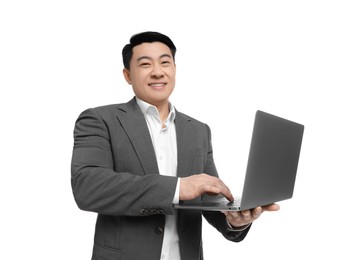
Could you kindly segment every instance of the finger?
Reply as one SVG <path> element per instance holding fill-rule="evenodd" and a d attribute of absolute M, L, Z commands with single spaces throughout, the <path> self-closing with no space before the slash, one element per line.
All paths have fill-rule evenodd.
<path fill-rule="evenodd" d="M 234 201 L 234 197 L 231 192 L 227 185 L 226 185 L 221 181 L 219 185 L 220 193 L 224 196 L 230 201 Z"/>
<path fill-rule="evenodd" d="M 224 196 L 230 201 L 234 201 L 234 198 L 230 190 L 225 184 L 223 181 L 216 177 L 205 175 L 208 177 L 207 181 L 207 185 L 204 186 L 205 192 L 206 193 L 222 194 Z"/>
<path fill-rule="evenodd" d="M 233 200 L 234 202 L 234 198 L 232 194 L 229 190 L 230 189 L 223 189 L 221 192 L 221 194 L 225 196 L 228 200 L 232 202 Z"/>
<path fill-rule="evenodd" d="M 242 216 L 244 220 L 250 220 L 252 216 L 252 215 L 250 210 L 244 210 L 246 211 L 241 211 L 241 216 Z"/>
<path fill-rule="evenodd" d="M 221 191 L 218 187 L 211 185 L 206 184 L 206 185 L 203 186 L 203 194 L 217 195 L 221 193 Z"/>
<path fill-rule="evenodd" d="M 239 212 L 233 211 L 228 211 L 226 215 L 227 216 L 231 216 L 232 218 L 236 218 L 235 219 L 240 217 L 240 216 Z"/>
<path fill-rule="evenodd" d="M 252 210 L 252 215 L 254 219 L 255 219 L 259 218 L 262 213 L 263 212 L 262 207 L 258 207 Z"/>
<path fill-rule="evenodd" d="M 281 208 L 280 207 L 278 204 L 272 203 L 274 204 L 267 205 L 262 207 L 262 211 L 277 211 Z"/>
<path fill-rule="evenodd" d="M 241 211 L 242 216 L 249 216 L 250 214 L 250 210 L 243 210 L 245 211 Z"/>

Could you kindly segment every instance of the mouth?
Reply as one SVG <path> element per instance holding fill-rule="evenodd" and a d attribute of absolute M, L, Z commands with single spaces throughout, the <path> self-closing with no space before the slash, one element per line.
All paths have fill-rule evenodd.
<path fill-rule="evenodd" d="M 154 89 L 160 89 L 166 86 L 166 83 L 151 83 L 149 84 L 148 85 L 148 86 Z"/>

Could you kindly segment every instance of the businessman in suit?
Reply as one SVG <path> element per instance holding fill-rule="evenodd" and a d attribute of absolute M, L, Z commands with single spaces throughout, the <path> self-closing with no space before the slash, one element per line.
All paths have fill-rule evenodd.
<path fill-rule="evenodd" d="M 245 238 L 253 222 L 265 211 L 276 211 L 280 207 L 276 204 L 236 213 L 183 210 L 175 211 L 172 206 L 182 200 L 200 200 L 202 194 L 222 194 L 230 200 L 235 200 L 228 187 L 219 179 L 213 158 L 210 129 L 207 125 L 192 118 L 176 110 L 169 98 L 174 89 L 176 69 L 175 62 L 176 47 L 168 36 L 155 32 L 145 32 L 131 36 L 130 43 L 124 47 L 122 52 L 124 67 L 123 73 L 127 83 L 131 85 L 135 96 L 127 103 L 110 105 L 89 109 L 82 112 L 75 124 L 72 163 L 72 185 L 75 201 L 80 209 L 98 213 L 95 233 L 92 260 L 157 260 L 161 259 L 178 260 L 192 260 L 203 259 L 201 230 L 202 216 L 228 240 L 238 242 Z"/>

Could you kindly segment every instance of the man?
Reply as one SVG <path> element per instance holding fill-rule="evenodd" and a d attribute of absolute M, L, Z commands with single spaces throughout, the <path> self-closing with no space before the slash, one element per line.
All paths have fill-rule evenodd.
<path fill-rule="evenodd" d="M 174 211 L 172 205 L 182 200 L 200 199 L 203 194 L 222 194 L 230 200 L 235 200 L 228 188 L 218 177 L 212 154 L 210 130 L 208 126 L 176 110 L 168 100 L 175 86 L 176 67 L 175 62 L 176 47 L 168 36 L 155 32 L 144 32 L 131 37 L 130 43 L 123 48 L 124 76 L 128 84 L 132 85 L 135 97 L 127 103 L 104 106 L 86 110 L 79 117 L 75 124 L 72 166 L 72 186 L 75 199 L 80 209 L 99 213 L 96 226 L 92 259 L 111 260 L 119 259 L 140 260 L 154 260 L 160 259 L 181 260 L 203 259 L 201 231 L 202 215 L 227 239 L 236 242 L 243 240 L 250 228 L 253 221 L 258 218 L 263 211 L 275 211 L 280 207 L 275 204 L 237 213 L 223 212 L 206 212 L 187 210 Z"/>

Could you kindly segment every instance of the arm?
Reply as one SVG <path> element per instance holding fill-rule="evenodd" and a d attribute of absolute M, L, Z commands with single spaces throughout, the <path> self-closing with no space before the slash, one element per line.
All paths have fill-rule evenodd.
<path fill-rule="evenodd" d="M 147 211 L 153 214 L 172 214 L 172 202 L 177 182 L 177 178 L 173 177 L 163 176 L 156 174 L 144 174 L 141 168 L 139 161 L 132 148 L 132 144 L 126 140 L 121 125 L 112 118 L 110 123 L 105 121 L 96 110 L 92 109 L 82 113 L 76 122 L 74 132 L 74 145 L 72 159 L 71 170 L 72 176 L 71 181 L 74 196 L 77 204 L 81 209 L 107 215 L 130 215 L 134 216 L 145 215 Z M 116 148 L 119 141 L 120 145 L 130 150 L 120 150 Z M 130 171 L 114 171 L 118 168 L 122 169 L 125 168 Z"/>
<path fill-rule="evenodd" d="M 206 174 L 201 174 L 191 175 L 181 179 L 180 194 L 180 200 L 190 200 L 200 196 L 206 193 L 218 194 L 220 193 L 225 196 L 229 200 L 234 200 L 233 196 L 227 186 L 219 179 L 213 157 L 210 128 L 206 126 L 203 136 L 203 155 L 206 157 L 197 161 L 197 165 L 202 165 L 198 167 Z M 227 239 L 238 242 L 244 239 L 248 232 L 250 226 L 246 227 L 246 228 L 234 230 L 231 225 L 229 225 L 224 214 L 220 212 L 210 211 L 203 211 L 202 213 L 206 220 L 220 232 Z"/>
<path fill-rule="evenodd" d="M 203 215 L 209 223 L 213 226 L 227 239 L 231 241 L 238 242 L 242 241 L 248 233 L 251 225 L 246 228 L 242 230 L 233 230 L 229 224 L 228 226 L 228 220 L 225 215 L 221 212 L 217 212 L 213 211 L 214 212 L 203 211 Z M 214 161 L 211 140 L 211 132 L 208 126 L 208 143 L 209 141 L 208 157 L 206 165 L 206 172 L 218 177 L 218 175 Z M 230 191 L 227 185 L 220 185 L 221 189 L 220 193 L 226 196 L 230 200 L 234 200 L 232 193 L 230 198 L 226 195 Z"/>
<path fill-rule="evenodd" d="M 248 232 L 253 222 L 260 217 L 261 214 L 266 211 L 275 211 L 279 210 L 279 205 L 275 204 L 271 204 L 266 206 L 240 212 L 232 212 L 228 211 L 226 212 L 204 211 L 203 214 L 209 223 L 215 227 L 226 238 L 233 241 L 238 242 L 244 239 Z M 214 162 L 211 141 L 211 136 L 209 127 L 207 127 L 208 131 L 207 138 L 208 147 L 207 156 L 205 161 L 204 172 L 209 174 L 204 174 L 194 175 L 181 179 L 180 199 L 183 200 L 195 198 L 206 193 L 221 194 L 225 196 L 229 200 L 234 200 L 233 196 L 227 186 L 218 178 L 218 174 Z"/>

